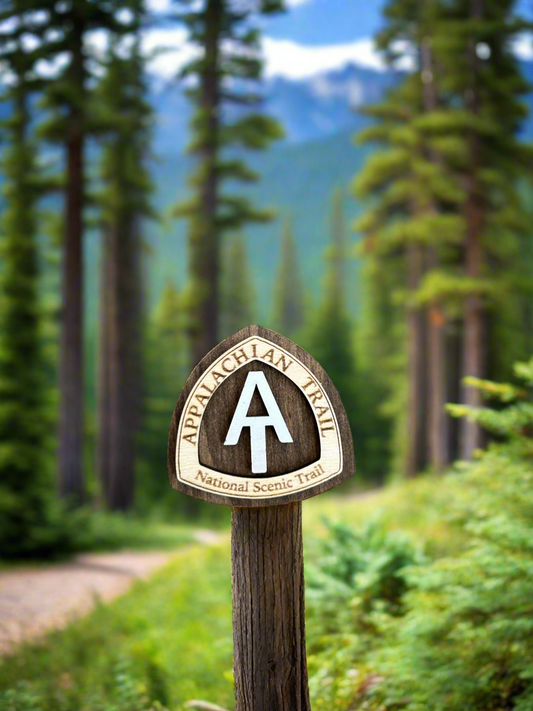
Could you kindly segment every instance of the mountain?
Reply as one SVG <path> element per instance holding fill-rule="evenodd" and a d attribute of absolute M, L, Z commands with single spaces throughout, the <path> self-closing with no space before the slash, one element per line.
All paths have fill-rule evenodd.
<path fill-rule="evenodd" d="M 266 152 L 248 156 L 248 160 L 261 177 L 258 183 L 244 189 L 258 205 L 276 208 L 279 217 L 269 225 L 246 227 L 245 234 L 257 295 L 259 317 L 264 320 L 269 316 L 272 286 L 277 264 L 281 218 L 288 213 L 292 215 L 302 269 L 309 294 L 315 304 L 320 292 L 324 253 L 329 237 L 329 202 L 333 188 L 339 186 L 345 188 L 347 224 L 362 208 L 349 195 L 349 184 L 362 166 L 371 148 L 353 145 L 352 138 L 364 125 L 366 119 L 356 110 L 363 104 L 375 101 L 398 79 L 394 73 L 378 72 L 352 65 L 299 82 L 276 78 L 266 83 L 263 110 L 278 118 L 286 128 L 286 138 Z M 186 280 L 186 223 L 165 218 L 171 205 L 185 197 L 187 175 L 192 167 L 192 160 L 184 152 L 188 134 L 187 125 L 190 115 L 189 103 L 177 86 L 157 89 L 152 98 L 156 113 L 155 142 L 156 158 L 153 163 L 154 205 L 163 220 L 147 223 L 145 232 L 149 256 L 149 296 L 152 303 L 156 300 L 166 279 L 175 279 L 182 287 Z M 88 248 L 89 271 L 88 286 L 88 304 L 93 312 L 98 291 L 96 274 L 97 254 L 96 240 L 90 240 Z M 354 259 L 351 300 L 357 305 L 357 265 Z M 533 136 L 533 120 L 530 116 L 521 133 L 529 141 Z M 533 62 L 527 62 L 523 67 L 525 77 L 533 81 Z M 528 108 L 533 109 L 532 95 L 527 97 Z"/>
<path fill-rule="evenodd" d="M 362 124 L 363 119 L 358 112 L 361 106 L 378 100 L 385 90 L 394 84 L 397 79 L 396 72 L 377 72 L 351 63 L 342 68 L 334 71 L 322 73 L 305 80 L 294 80 L 278 77 L 265 81 L 263 93 L 264 99 L 259 109 L 281 121 L 286 133 L 285 143 L 292 144 L 315 140 L 348 130 L 357 130 Z M 155 89 L 152 93 L 151 100 L 154 107 L 156 120 L 155 133 L 155 150 L 163 155 L 184 150 L 187 139 L 187 128 L 190 117 L 190 105 L 179 85 L 154 82 Z"/>

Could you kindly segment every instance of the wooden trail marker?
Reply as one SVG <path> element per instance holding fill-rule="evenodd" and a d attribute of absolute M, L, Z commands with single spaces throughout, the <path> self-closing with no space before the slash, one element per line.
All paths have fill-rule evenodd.
<path fill-rule="evenodd" d="M 223 341 L 202 359 L 190 375 L 180 396 L 171 423 L 168 451 L 169 476 L 172 487 L 186 494 L 209 502 L 232 506 L 232 563 L 234 662 L 236 711 L 309 711 L 305 637 L 303 558 L 301 518 L 301 501 L 336 486 L 355 472 L 351 431 L 340 396 L 322 367 L 304 350 L 282 335 L 258 326 L 249 326 Z"/>

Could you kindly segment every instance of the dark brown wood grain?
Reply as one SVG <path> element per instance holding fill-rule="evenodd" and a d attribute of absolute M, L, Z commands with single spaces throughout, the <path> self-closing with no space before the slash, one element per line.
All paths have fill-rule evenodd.
<path fill-rule="evenodd" d="M 248 373 L 252 371 L 262 371 L 276 396 L 276 400 L 294 442 L 284 444 L 279 441 L 272 427 L 267 427 L 266 436 L 268 459 L 268 474 L 261 477 L 280 475 L 314 463 L 320 456 L 320 438 L 315 418 L 308 401 L 298 387 L 286 376 L 267 364 L 254 361 L 243 366 L 220 385 L 213 395 L 205 411 L 199 435 L 199 451 L 201 464 L 222 472 L 239 476 L 252 476 L 251 463 L 250 431 L 246 428 L 242 433 L 237 446 L 225 446 L 224 442 Z M 267 414 L 260 394 L 256 391 L 248 412 L 251 417 Z"/>
<path fill-rule="evenodd" d="M 306 657 L 301 502 L 291 504 L 252 509 L 234 508 L 232 518 L 232 554 L 234 665 L 236 711 L 310 711 Z"/>
<path fill-rule="evenodd" d="M 326 372 L 312 356 L 292 341 L 275 332 L 257 325 L 251 325 L 232 335 L 217 346 L 205 356 L 195 368 L 188 379 L 181 393 L 174 412 L 170 429 L 168 445 L 168 468 L 170 484 L 174 488 L 190 496 L 214 503 L 237 507 L 261 507 L 290 503 L 307 499 L 336 486 L 355 473 L 355 464 L 351 431 L 344 407 L 337 390 Z M 298 491 L 276 498 L 248 499 L 205 491 L 189 485 L 177 479 L 175 457 L 178 426 L 188 397 L 199 378 L 220 356 L 251 336 L 257 336 L 268 340 L 293 355 L 305 365 L 326 391 L 336 415 L 340 433 L 343 456 L 343 470 L 336 476 L 307 489 Z M 225 396 L 216 397 L 216 391 L 213 397 L 214 406 L 210 413 L 209 423 L 205 418 L 202 427 L 217 427 L 212 423 L 219 418 L 227 425 L 229 415 Z M 308 440 L 304 440 L 301 453 L 297 455 L 303 461 L 314 461 L 316 449 L 315 434 L 310 427 Z M 222 471 L 221 462 L 217 464 L 209 446 L 203 442 L 201 452 L 206 465 L 210 460 L 212 468 Z M 304 407 L 295 400 L 293 417 L 302 421 L 302 426 L 308 421 Z M 276 390 L 276 398 L 290 403 L 293 383 L 289 381 L 287 395 L 281 394 L 278 387 Z M 244 455 L 238 460 L 243 467 L 241 475 L 246 475 L 249 467 L 249 461 L 244 461 Z M 249 448 L 242 446 L 239 451 L 249 457 Z M 227 459 L 223 459 L 225 466 L 233 466 L 235 472 L 235 462 L 227 464 Z M 280 454 L 278 460 L 280 467 L 285 455 Z M 271 373 L 264 364 L 261 369 L 266 373 Z M 229 453 L 226 457 L 231 458 Z"/>

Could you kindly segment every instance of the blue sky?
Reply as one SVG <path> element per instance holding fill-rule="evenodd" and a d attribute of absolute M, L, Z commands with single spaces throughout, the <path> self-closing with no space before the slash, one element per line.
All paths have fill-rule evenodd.
<path fill-rule="evenodd" d="M 263 52 L 265 60 L 265 73 L 267 77 L 280 76 L 294 80 L 304 80 L 322 73 L 343 67 L 348 63 L 355 63 L 367 68 L 379 70 L 384 68 L 383 60 L 374 49 L 373 37 L 382 24 L 381 9 L 387 0 L 287 0 L 288 11 L 278 16 L 263 20 Z M 147 52 L 160 47 L 173 47 L 172 51 L 151 62 L 154 73 L 168 79 L 175 76 L 180 66 L 193 57 L 194 49 L 186 42 L 186 33 L 183 27 L 155 28 L 147 32 L 144 43 Z M 533 59 L 533 44 L 530 37 L 523 37 L 517 46 L 517 52 L 523 58 Z M 517 9 L 533 20 L 533 0 L 518 0 Z M 147 0 L 155 12 L 168 10 L 172 0 Z M 404 67 L 409 66 L 409 60 L 406 56 Z"/>
<path fill-rule="evenodd" d="M 269 36 L 278 39 L 288 39 L 307 45 L 319 45 L 345 43 L 372 36 L 380 26 L 380 13 L 383 2 L 375 0 L 299 0 L 292 0 L 289 11 L 267 22 L 265 29 Z"/>

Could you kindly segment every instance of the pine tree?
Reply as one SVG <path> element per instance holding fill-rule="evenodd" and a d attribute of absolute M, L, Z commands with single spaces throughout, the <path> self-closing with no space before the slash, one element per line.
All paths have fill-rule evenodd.
<path fill-rule="evenodd" d="M 357 225 L 365 235 L 368 253 L 385 268 L 393 268 L 406 285 L 408 368 L 408 440 L 407 473 L 413 475 L 430 462 L 437 471 L 448 463 L 451 452 L 443 406 L 460 376 L 448 354 L 455 348 L 457 326 L 462 326 L 464 352 L 479 371 L 482 355 L 488 353 L 487 340 L 481 337 L 482 326 L 490 310 L 494 324 L 501 319 L 497 281 L 508 295 L 518 273 L 509 256 L 516 252 L 516 241 L 524 236 L 524 216 L 517 193 L 518 181 L 525 162 L 515 137 L 523 112 L 519 99 L 525 87 L 507 48 L 521 23 L 510 19 L 511 2 L 492 9 L 490 23 L 479 27 L 475 52 L 485 52 L 488 45 L 478 46 L 481 36 L 491 37 L 495 54 L 493 68 L 484 68 L 483 110 L 477 118 L 472 103 L 472 62 L 470 33 L 465 30 L 472 22 L 469 2 L 406 4 L 405 0 L 392 0 L 386 8 L 388 26 L 378 41 L 392 58 L 398 40 L 406 40 L 419 49 L 419 66 L 385 102 L 369 111 L 379 122 L 364 133 L 363 139 L 380 142 L 384 149 L 369 160 L 356 186 L 361 197 L 373 196 L 376 201 Z M 470 243 L 473 229 L 478 230 L 481 217 L 486 230 L 483 259 L 472 272 Z M 482 165 L 471 159 L 473 133 L 484 146 Z M 483 306 L 484 318 L 469 317 L 471 301 Z M 509 110 L 505 119 L 499 115 L 507 101 Z M 477 430 L 477 425 L 468 425 L 470 435 Z M 483 196 L 483 211 L 478 210 L 481 192 Z M 426 420 L 429 424 L 430 439 L 426 440 Z M 464 456 L 469 456 L 473 448 L 463 449 Z"/>
<path fill-rule="evenodd" d="M 65 203 L 62 278 L 62 313 L 60 343 L 59 374 L 60 403 L 58 449 L 58 482 L 61 495 L 79 503 L 85 496 L 82 462 L 83 428 L 83 241 L 87 175 L 86 162 L 86 145 L 88 136 L 95 130 L 91 117 L 90 98 L 97 58 L 91 55 L 90 45 L 86 40 L 88 33 L 97 30 L 120 34 L 129 30 L 129 20 L 120 19 L 119 11 L 127 7 L 119 0 L 105 4 L 86 0 L 69 0 L 60 3 L 40 0 L 31 7 L 45 18 L 43 26 L 39 28 L 43 57 L 52 62 L 61 56 L 67 59 L 50 81 L 46 91 L 44 107 L 52 112 L 52 116 L 42 127 L 42 135 L 64 148 L 65 173 L 64 190 Z M 129 7 L 134 9 L 136 0 L 131 0 Z"/>
<path fill-rule="evenodd" d="M 529 168 L 532 153 L 519 141 L 518 132 L 527 112 L 522 100 L 529 87 L 521 75 L 518 62 L 513 52 L 513 41 L 526 24 L 516 16 L 514 0 L 494 3 L 483 0 L 455 0 L 445 11 L 436 51 L 439 59 L 447 67 L 444 89 L 453 98 L 447 110 L 448 126 L 462 142 L 464 161 L 459 176 L 465 195 L 462 211 L 465 227 L 462 243 L 464 282 L 464 337 L 462 375 L 482 378 L 489 375 L 490 362 L 488 358 L 491 315 L 498 307 L 497 296 L 503 282 L 512 277 L 507 255 L 514 249 L 525 226 L 526 218 L 518 196 L 518 180 Z M 468 459 L 483 442 L 478 423 L 465 421 L 462 428 L 461 455 Z M 468 406 L 481 406 L 481 396 L 476 389 L 464 386 L 463 401 Z"/>
<path fill-rule="evenodd" d="M 280 254 L 274 296 L 274 314 L 273 321 L 275 330 L 289 337 L 293 337 L 304 324 L 304 295 L 294 233 L 290 217 L 285 218 L 281 238 Z"/>
<path fill-rule="evenodd" d="M 201 502 L 170 490 L 165 475 L 167 467 L 167 449 L 169 417 L 175 406 L 177 398 L 189 373 L 188 342 L 186 332 L 186 320 L 182 297 L 173 281 L 167 281 L 163 288 L 159 302 L 148 323 L 146 370 L 146 403 L 143 429 L 141 435 L 141 466 L 139 480 L 140 495 L 148 505 L 161 507 L 163 502 L 174 511 L 191 515 L 198 512 Z"/>
<path fill-rule="evenodd" d="M 254 300 L 253 281 L 248 263 L 245 240 L 240 233 L 230 238 L 227 243 L 223 262 L 222 281 L 222 330 L 220 335 L 222 339 L 253 323 L 254 323 Z"/>
<path fill-rule="evenodd" d="M 253 25 L 256 14 L 277 12 L 282 8 L 280 0 L 269 0 L 237 6 L 227 0 L 205 0 L 195 5 L 188 0 L 175 0 L 184 8 L 178 17 L 187 25 L 190 43 L 199 48 L 201 56 L 186 67 L 182 75 L 196 78 L 196 84 L 187 91 L 195 107 L 191 126 L 193 135 L 188 151 L 197 158 L 197 167 L 190 181 L 193 194 L 189 202 L 181 205 L 175 211 L 176 216 L 188 217 L 189 224 L 189 265 L 188 308 L 190 315 L 189 328 L 193 346 L 193 361 L 197 362 L 218 342 L 220 299 L 221 236 L 229 230 L 236 232 L 248 223 L 269 221 L 272 216 L 269 211 L 255 209 L 245 197 L 222 192 L 226 181 L 245 183 L 255 181 L 258 177 L 239 156 L 241 149 L 252 150 L 263 149 L 283 134 L 277 121 L 250 109 L 261 99 L 254 90 L 261 75 L 262 64 L 259 55 L 259 30 Z M 228 116 L 238 116 L 231 122 Z"/>
<path fill-rule="evenodd" d="M 51 395 L 46 376 L 46 362 L 42 347 L 42 318 L 39 294 L 40 260 L 38 245 L 38 201 L 42 195 L 43 183 L 37 167 L 37 146 L 30 130 L 30 104 L 34 90 L 40 86 L 33 73 L 36 54 L 22 49 L 20 37 L 25 30 L 22 18 L 18 28 L 10 34 L 10 44 L 1 36 L 0 52 L 3 66 L 9 68 L 11 80 L 2 98 L 9 105 L 10 115 L 0 124 L 4 147 L 2 163 L 4 207 L 0 222 L 0 244 L 2 267 L 0 271 L 0 549 L 4 557 L 47 554 L 61 544 L 61 525 L 52 499 L 51 418 Z"/>
<path fill-rule="evenodd" d="M 339 391 L 347 412 L 355 441 L 360 441 L 358 434 L 358 420 L 355 359 L 353 339 L 354 325 L 347 310 L 345 284 L 347 252 L 346 236 L 344 228 L 342 195 L 338 192 L 333 194 L 331 216 L 331 241 L 326 254 L 326 271 L 323 297 L 302 337 L 306 347 L 328 373 Z"/>
<path fill-rule="evenodd" d="M 102 124 L 108 126 L 103 143 L 101 170 L 103 186 L 99 201 L 102 207 L 101 329 L 100 333 L 98 466 L 102 489 L 108 507 L 113 510 L 129 508 L 133 505 L 137 434 L 140 428 L 142 401 L 142 373 L 143 279 L 141 267 L 142 253 L 142 220 L 151 213 L 148 198 L 151 188 L 146 162 L 150 141 L 151 110 L 145 99 L 146 91 L 144 69 L 138 41 L 135 37 L 128 56 L 112 43 L 105 64 L 106 73 L 96 93 Z"/>

